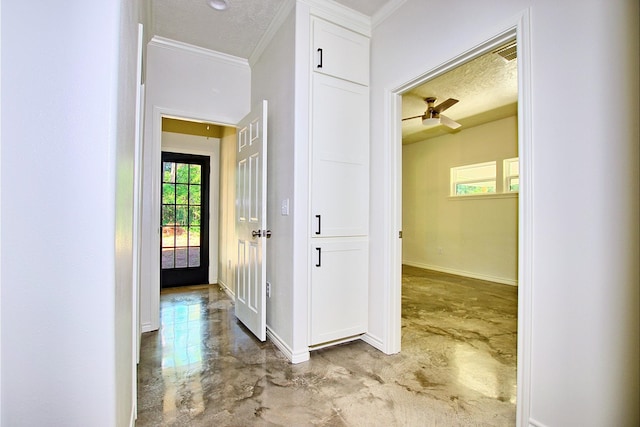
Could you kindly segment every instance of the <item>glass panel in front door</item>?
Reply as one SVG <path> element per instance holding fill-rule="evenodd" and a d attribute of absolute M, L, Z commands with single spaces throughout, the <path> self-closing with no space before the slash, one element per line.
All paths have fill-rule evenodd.
<path fill-rule="evenodd" d="M 161 263 L 162 269 L 176 269 L 192 267 L 199 267 L 201 263 L 202 174 L 202 165 L 163 161 L 162 190 L 162 256 Z"/>

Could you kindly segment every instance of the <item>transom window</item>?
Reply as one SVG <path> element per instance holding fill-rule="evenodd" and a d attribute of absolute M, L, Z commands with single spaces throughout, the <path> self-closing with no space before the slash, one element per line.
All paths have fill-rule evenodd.
<path fill-rule="evenodd" d="M 496 194 L 496 161 L 479 163 L 451 168 L 451 195 L 454 196 Z"/>

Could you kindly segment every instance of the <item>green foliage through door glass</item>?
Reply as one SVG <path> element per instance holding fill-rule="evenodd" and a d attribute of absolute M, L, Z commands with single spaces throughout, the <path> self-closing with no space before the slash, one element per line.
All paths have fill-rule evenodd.
<path fill-rule="evenodd" d="M 175 187 L 176 187 L 175 191 L 176 195 L 175 199 L 175 203 L 179 205 L 184 205 L 188 204 L 189 189 L 189 185 L 187 184 L 176 184 Z"/>
<path fill-rule="evenodd" d="M 187 164 L 178 163 L 176 166 L 176 183 L 182 183 L 186 184 L 189 183 L 189 165 Z"/>
<path fill-rule="evenodd" d="M 176 217 L 175 206 L 171 205 L 163 205 L 162 208 L 162 226 L 166 225 L 175 224 L 176 222 Z"/>
<path fill-rule="evenodd" d="M 201 166 L 199 165 L 190 165 L 189 178 L 189 183 L 192 184 L 201 184 Z"/>
<path fill-rule="evenodd" d="M 201 186 L 199 185 L 191 185 L 189 191 L 189 204 L 194 205 L 200 205 L 201 203 Z"/>
<path fill-rule="evenodd" d="M 163 184 L 162 187 L 162 203 L 165 204 L 174 204 L 175 202 L 175 188 L 174 184 Z"/>

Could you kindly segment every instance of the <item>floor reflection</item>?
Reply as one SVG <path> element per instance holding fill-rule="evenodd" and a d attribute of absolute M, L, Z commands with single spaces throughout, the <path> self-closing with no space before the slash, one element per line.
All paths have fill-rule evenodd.
<path fill-rule="evenodd" d="M 174 304 L 164 304 L 161 313 L 161 327 L 160 331 L 162 339 L 163 369 L 176 368 L 192 365 L 202 365 L 202 344 L 203 340 L 202 329 L 202 313 L 206 308 L 201 300 L 197 301 L 180 301 Z"/>
<path fill-rule="evenodd" d="M 203 346 L 206 337 L 205 332 L 206 324 L 208 299 L 197 293 L 179 298 L 170 298 L 169 295 L 179 295 L 174 292 L 167 293 L 161 304 L 161 317 L 159 335 L 160 335 L 162 360 L 161 364 L 162 376 L 166 385 L 163 402 L 163 412 L 167 415 L 165 419 L 168 424 L 176 421 L 178 410 L 178 405 L 188 405 L 193 416 L 203 412 L 205 408 L 201 375 L 203 371 Z"/>
<path fill-rule="evenodd" d="M 455 347 L 452 359 L 452 364 L 458 368 L 458 381 L 463 385 L 488 397 L 511 402 L 516 404 L 516 386 L 515 379 L 509 371 L 505 371 L 502 365 L 485 351 L 480 351 L 467 343 L 459 343 Z"/>

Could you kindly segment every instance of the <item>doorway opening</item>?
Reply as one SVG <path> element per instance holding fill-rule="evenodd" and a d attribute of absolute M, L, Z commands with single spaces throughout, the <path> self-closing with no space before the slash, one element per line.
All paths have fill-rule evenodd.
<path fill-rule="evenodd" d="M 402 297 L 403 341 L 415 345 L 415 339 L 421 340 L 425 352 L 448 360 L 447 366 L 430 368 L 427 372 L 443 379 L 443 383 L 463 383 L 471 396 L 482 396 L 496 413 L 515 423 L 516 405 L 518 237 L 518 144 L 517 111 L 518 92 L 516 43 L 514 39 L 417 86 L 402 94 L 402 231 Z M 508 59 L 502 55 L 509 51 Z"/>
<path fill-rule="evenodd" d="M 389 157 L 387 183 L 389 193 L 389 219 L 390 231 L 387 242 L 389 265 L 386 310 L 388 317 L 388 338 L 384 352 L 393 353 L 401 351 L 402 323 L 402 233 L 398 237 L 398 230 L 402 230 L 402 197 L 403 179 L 401 119 L 402 115 L 402 96 L 425 83 L 485 54 L 516 39 L 518 57 L 517 76 L 518 88 L 517 137 L 519 176 L 517 211 L 517 323 L 516 424 L 528 419 L 530 405 L 529 401 L 531 337 L 531 256 L 533 239 L 531 222 L 533 201 L 530 187 L 532 168 L 531 125 L 531 100 L 529 34 L 528 30 L 529 20 L 527 13 L 523 13 L 511 27 L 464 53 L 412 79 L 388 92 L 387 114 L 390 124 L 387 151 Z M 447 94 L 442 94 L 442 101 L 447 99 Z M 449 182 L 451 176 L 447 176 L 444 181 Z"/>
<path fill-rule="evenodd" d="M 160 290 L 168 287 L 216 283 L 218 266 L 219 169 L 220 155 L 220 144 L 223 128 L 208 122 L 196 121 L 180 117 L 162 115 L 158 176 L 159 196 L 157 208 L 160 234 L 157 243 L 160 262 L 158 266 Z"/>

